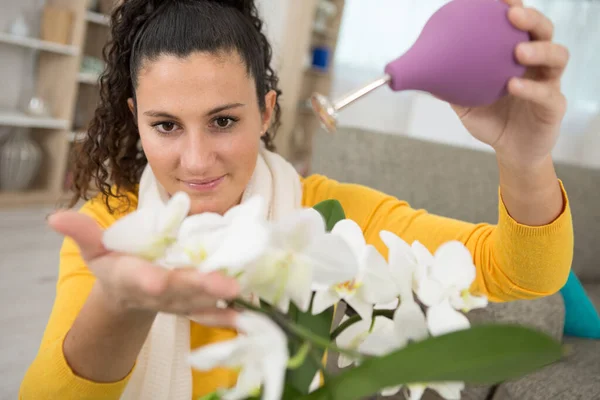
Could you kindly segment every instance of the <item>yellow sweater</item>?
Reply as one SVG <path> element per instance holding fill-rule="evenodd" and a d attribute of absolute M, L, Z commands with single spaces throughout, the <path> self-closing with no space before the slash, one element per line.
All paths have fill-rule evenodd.
<path fill-rule="evenodd" d="M 348 218 L 357 222 L 362 228 L 368 243 L 373 244 L 386 257 L 387 252 L 378 235 L 382 229 L 396 233 L 409 243 L 417 239 L 433 252 L 445 241 L 458 240 L 465 244 L 472 253 L 478 271 L 473 291 L 485 294 L 493 301 L 507 301 L 515 299 L 530 299 L 555 293 L 565 284 L 571 266 L 573 250 L 573 232 L 571 214 L 564 187 L 565 210 L 555 221 L 544 227 L 532 227 L 520 225 L 510 217 L 503 203 L 499 201 L 499 219 L 497 225 L 480 224 L 476 225 L 429 214 L 425 211 L 412 209 L 406 202 L 362 186 L 335 182 L 317 174 L 303 180 L 303 206 L 310 207 L 326 199 L 336 199 L 341 202 Z M 117 400 L 128 382 L 129 376 L 118 382 L 108 384 L 91 382 L 74 374 L 65 360 L 62 349 L 63 340 L 91 290 L 95 278 L 86 266 L 74 242 L 66 238 L 60 253 L 60 269 L 55 303 L 38 354 L 25 376 L 21 386 L 20 400 Z M 193 393 L 195 398 L 211 392 L 219 387 L 235 385 L 236 373 L 225 369 L 217 369 L 207 373 L 193 371 Z M 205 344 L 234 337 L 235 333 L 228 330 L 207 328 L 191 322 L 190 347 L 194 349 Z M 106 229 L 124 214 L 111 215 L 101 200 L 91 200 L 80 211 L 91 216 Z M 129 194 L 134 210 L 137 203 L 136 194 Z"/>

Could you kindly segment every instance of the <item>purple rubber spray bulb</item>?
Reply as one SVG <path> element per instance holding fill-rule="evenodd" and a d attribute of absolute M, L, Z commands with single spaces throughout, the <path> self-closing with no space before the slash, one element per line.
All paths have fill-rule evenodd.
<path fill-rule="evenodd" d="M 500 0 L 453 0 L 437 10 L 427 22 L 418 38 L 411 48 L 401 56 L 385 66 L 385 75 L 333 102 L 318 93 L 313 94 L 311 101 L 314 111 L 319 117 L 324 128 L 331 133 L 336 130 L 337 114 L 340 110 L 378 88 L 386 85 L 394 91 L 414 90 L 427 92 L 444 101 L 461 106 L 472 107 L 488 105 L 496 101 L 506 94 L 507 83 L 513 77 L 522 76 L 527 69 L 516 61 L 514 53 L 517 44 L 530 40 L 529 34 L 514 27 L 507 18 L 509 6 Z"/>

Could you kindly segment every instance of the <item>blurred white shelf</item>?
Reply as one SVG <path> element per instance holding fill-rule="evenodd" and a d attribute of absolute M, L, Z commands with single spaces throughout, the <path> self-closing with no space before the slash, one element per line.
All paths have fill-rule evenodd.
<path fill-rule="evenodd" d="M 87 133 L 83 131 L 79 131 L 75 132 L 69 132 L 68 135 L 68 141 L 70 142 L 74 142 L 81 141 L 85 139 Z"/>
<path fill-rule="evenodd" d="M 16 36 L 2 32 L 0 32 L 0 43 L 3 43 L 37 50 L 72 56 L 75 56 L 79 54 L 79 49 L 75 46 L 60 44 L 27 37 Z"/>
<path fill-rule="evenodd" d="M 18 111 L 10 110 L 0 110 L 0 126 L 8 126 L 17 127 L 34 128 L 49 129 L 66 130 L 69 126 L 69 121 L 57 119 L 33 117 Z"/>
<path fill-rule="evenodd" d="M 111 25 L 110 24 L 110 17 L 107 15 L 90 11 L 89 10 L 86 14 L 86 21 L 100 25 L 107 26 Z"/>
<path fill-rule="evenodd" d="M 99 76 L 98 74 L 90 73 L 79 73 L 78 76 L 78 82 L 91 85 L 96 85 L 98 84 Z"/>

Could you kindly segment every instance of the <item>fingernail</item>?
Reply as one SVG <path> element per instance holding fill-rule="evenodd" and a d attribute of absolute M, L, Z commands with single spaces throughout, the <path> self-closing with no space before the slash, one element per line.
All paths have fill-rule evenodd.
<path fill-rule="evenodd" d="M 524 88 L 524 85 L 522 80 L 518 78 L 515 78 L 513 81 L 513 85 L 516 89 L 520 90 Z"/>
<path fill-rule="evenodd" d="M 535 50 L 530 46 L 529 46 L 526 44 L 522 44 L 519 50 L 522 54 L 524 56 L 527 58 L 532 58 L 534 54 Z"/>

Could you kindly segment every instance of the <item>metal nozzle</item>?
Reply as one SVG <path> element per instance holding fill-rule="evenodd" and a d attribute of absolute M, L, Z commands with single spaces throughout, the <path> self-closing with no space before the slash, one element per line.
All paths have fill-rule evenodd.
<path fill-rule="evenodd" d="M 339 111 L 369 93 L 391 81 L 391 76 L 387 74 L 375 80 L 362 87 L 343 96 L 338 99 L 333 103 L 326 97 L 318 93 L 314 93 L 311 97 L 311 104 L 314 112 L 320 120 L 323 127 L 327 132 L 334 133 L 337 128 L 337 115 Z"/>

